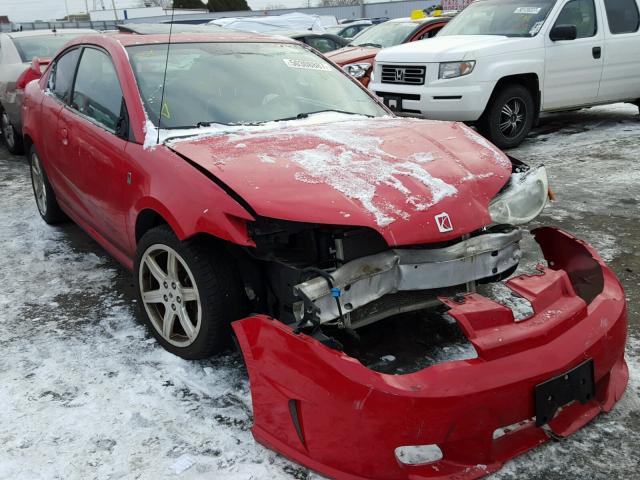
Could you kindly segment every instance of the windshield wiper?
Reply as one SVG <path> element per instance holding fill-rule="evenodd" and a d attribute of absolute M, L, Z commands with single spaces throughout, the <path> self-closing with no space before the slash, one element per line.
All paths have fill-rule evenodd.
<path fill-rule="evenodd" d="M 320 113 L 331 112 L 340 113 L 350 115 L 360 115 L 372 118 L 375 116 L 371 115 L 361 113 L 352 112 L 334 109 L 325 109 L 316 111 L 299 113 L 295 116 L 278 119 L 272 121 L 277 122 L 295 120 L 308 118 L 311 115 Z"/>
<path fill-rule="evenodd" d="M 360 44 L 353 45 L 351 46 L 365 47 L 382 48 L 382 45 L 374 43 L 364 43 Z"/>

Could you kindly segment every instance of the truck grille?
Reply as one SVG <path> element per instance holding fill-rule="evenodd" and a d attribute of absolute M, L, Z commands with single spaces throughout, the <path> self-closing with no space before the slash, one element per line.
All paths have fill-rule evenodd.
<path fill-rule="evenodd" d="M 425 67 L 423 66 L 386 65 L 382 65 L 381 82 L 384 83 L 398 84 L 415 85 L 423 85 L 425 81 Z"/>

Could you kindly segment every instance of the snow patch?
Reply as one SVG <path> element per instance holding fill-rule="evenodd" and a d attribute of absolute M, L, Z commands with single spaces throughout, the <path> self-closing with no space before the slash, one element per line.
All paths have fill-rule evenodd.
<path fill-rule="evenodd" d="M 333 148 L 321 143 L 317 148 L 294 153 L 293 161 L 303 168 L 305 172 L 299 172 L 294 176 L 299 181 L 312 184 L 327 184 L 347 197 L 357 201 L 373 216 L 380 227 L 388 226 L 399 218 L 410 219 L 410 212 L 400 210 L 378 194 L 378 187 L 384 185 L 393 188 L 407 197 L 407 204 L 415 211 L 422 211 L 457 193 L 457 189 L 441 180 L 430 175 L 420 164 L 408 160 L 403 162 L 391 162 L 379 156 L 368 156 L 363 159 L 357 159 L 354 150 L 341 146 Z M 429 189 L 430 197 L 411 195 L 411 190 L 402 182 L 406 177 L 417 180 Z"/>

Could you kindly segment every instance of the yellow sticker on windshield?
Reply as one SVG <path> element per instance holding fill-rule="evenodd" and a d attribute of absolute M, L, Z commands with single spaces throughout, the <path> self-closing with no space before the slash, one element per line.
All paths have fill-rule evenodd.
<path fill-rule="evenodd" d="M 161 116 L 166 118 L 170 120 L 171 116 L 169 108 L 166 102 L 164 102 L 162 108 L 161 112 Z"/>

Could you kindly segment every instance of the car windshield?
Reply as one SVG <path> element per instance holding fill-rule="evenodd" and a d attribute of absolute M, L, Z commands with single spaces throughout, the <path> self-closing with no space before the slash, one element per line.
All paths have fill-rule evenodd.
<path fill-rule="evenodd" d="M 377 25 L 375 25 L 365 30 L 354 38 L 350 44 L 360 46 L 369 46 L 385 48 L 401 44 L 419 25 L 415 22 L 388 22 Z"/>
<path fill-rule="evenodd" d="M 186 128 L 211 124 L 254 124 L 287 119 L 301 118 L 315 112 L 334 111 L 371 116 L 380 116 L 386 113 L 373 99 L 342 72 L 319 56 L 299 45 L 268 43 L 172 43 L 169 53 L 163 102 L 162 95 L 167 49 L 167 44 L 137 45 L 126 48 L 149 119 L 157 126 L 161 115 L 161 127 L 166 128 Z"/>
<path fill-rule="evenodd" d="M 68 42 L 84 33 L 77 33 L 75 34 L 55 34 L 31 36 L 13 38 L 13 42 L 17 49 L 23 62 L 30 62 L 34 57 L 47 58 L 53 58 L 58 50 L 59 50 Z"/>
<path fill-rule="evenodd" d="M 550 11 L 557 0 L 478 0 L 465 9 L 440 32 L 438 36 L 465 35 L 494 35 L 512 37 L 533 37 L 540 31 Z"/>

